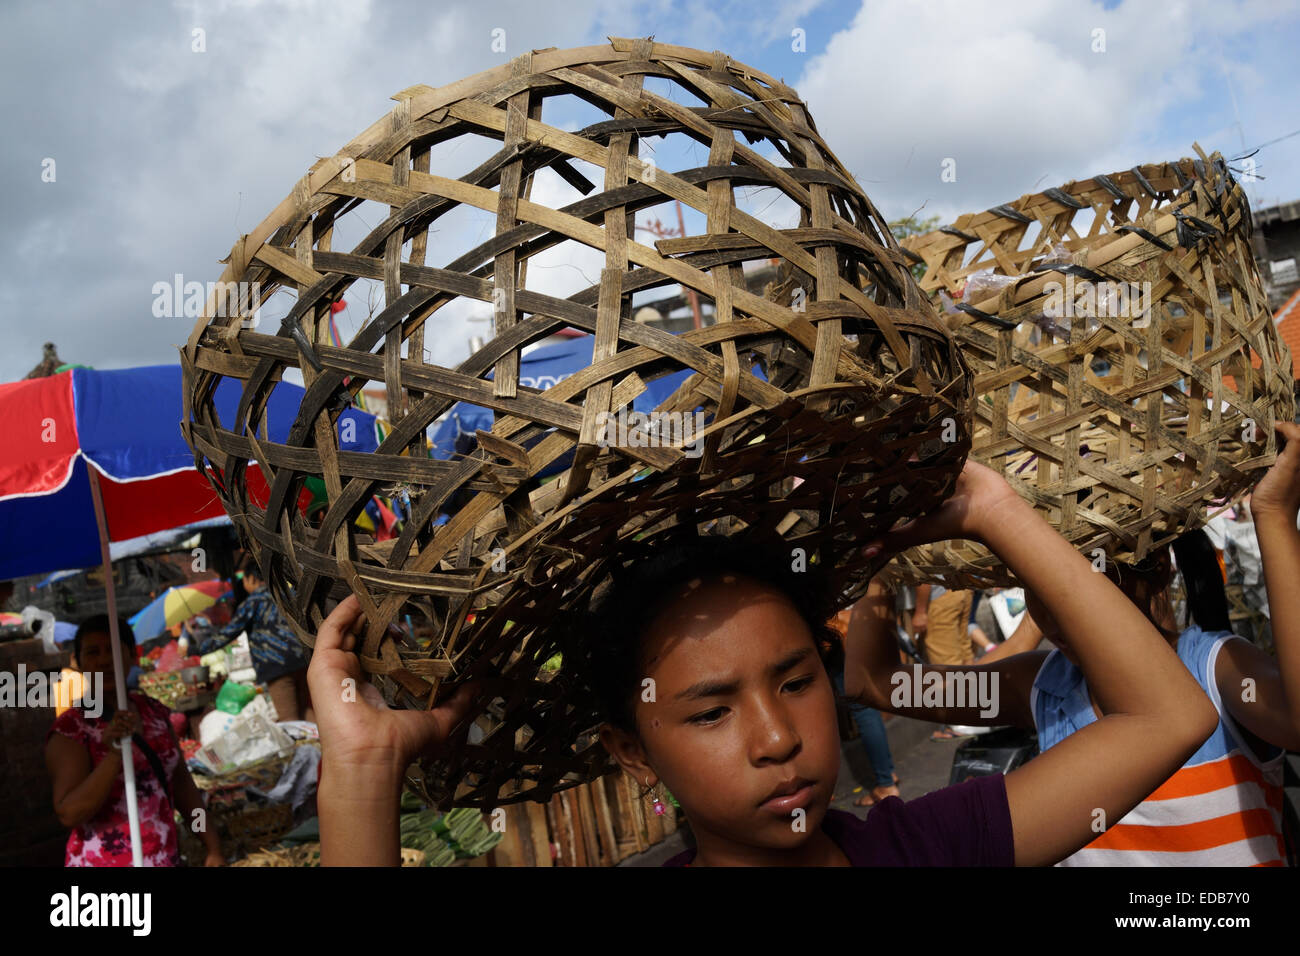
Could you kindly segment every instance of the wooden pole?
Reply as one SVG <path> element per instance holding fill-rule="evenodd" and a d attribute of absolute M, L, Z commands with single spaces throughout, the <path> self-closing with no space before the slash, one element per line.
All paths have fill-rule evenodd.
<path fill-rule="evenodd" d="M 594 803 L 591 791 L 592 784 L 588 783 L 573 788 L 575 809 L 581 820 L 581 835 L 586 848 L 586 865 L 591 866 L 613 865 L 606 863 L 604 849 L 598 835 Z"/>
<path fill-rule="evenodd" d="M 595 797 L 595 803 L 602 846 L 607 850 L 608 866 L 616 866 L 622 856 L 619 843 L 616 837 L 608 799 L 607 787 L 608 776 L 598 778 L 591 784 Z"/>
<path fill-rule="evenodd" d="M 530 825 L 529 836 L 532 842 L 535 865 L 541 867 L 550 867 L 554 865 L 551 853 L 551 840 L 547 822 L 546 807 L 534 801 L 525 801 L 524 806 Z"/>
<path fill-rule="evenodd" d="M 98 530 L 106 593 L 107 609 L 116 683 L 118 709 L 124 713 L 128 708 L 126 676 L 122 658 L 115 590 L 110 552 L 108 531 L 99 482 L 99 472 L 89 461 L 85 461 Z M 133 866 L 142 868 L 143 864 L 138 804 L 135 779 L 131 737 L 124 737 L 121 742 L 124 781 L 132 854 Z"/>

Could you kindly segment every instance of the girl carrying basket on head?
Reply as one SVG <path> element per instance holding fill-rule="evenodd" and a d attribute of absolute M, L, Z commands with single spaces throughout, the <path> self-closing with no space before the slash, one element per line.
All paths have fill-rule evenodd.
<path fill-rule="evenodd" d="M 791 574 L 789 553 L 710 541 L 665 551 L 630 568 L 594 599 L 583 627 L 602 636 L 591 678 L 604 700 L 603 744 L 622 768 L 644 786 L 667 785 L 689 818 L 699 849 L 671 862 L 698 865 L 1038 865 L 1053 864 L 1091 841 L 1095 807 L 1119 820 L 1196 751 L 1217 725 L 1218 715 L 1186 668 L 1147 619 L 991 470 L 969 461 L 948 502 L 875 545 L 892 551 L 904 542 L 969 538 L 985 543 L 1032 588 L 1066 630 L 1086 675 L 1106 705 L 1102 717 L 1012 774 L 979 778 L 908 802 L 886 797 L 864 820 L 829 808 L 841 759 L 833 689 L 818 643 L 828 610 L 813 573 Z M 432 712 L 390 711 L 363 677 L 355 650 L 362 623 L 359 602 L 353 596 L 336 607 L 319 630 L 309 676 L 318 709 L 324 760 L 319 797 L 323 864 L 399 865 L 398 798 L 404 769 L 416 756 L 440 745 L 467 713 L 475 687 L 468 685 Z M 363 687 L 356 702 L 344 702 L 338 688 L 350 677 Z M 641 700 L 642 680 L 655 680 L 655 702 Z"/>

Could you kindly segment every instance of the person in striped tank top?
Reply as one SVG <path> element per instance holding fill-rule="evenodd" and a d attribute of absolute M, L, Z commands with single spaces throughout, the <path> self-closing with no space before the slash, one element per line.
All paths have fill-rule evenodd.
<path fill-rule="evenodd" d="M 1177 628 L 1168 591 L 1174 569 L 1169 548 L 1158 551 L 1139 566 L 1107 564 L 1107 573 L 1164 637 L 1213 703 L 1220 719 L 1214 731 L 1182 767 L 1118 821 L 1098 814 L 1092 825 L 1098 838 L 1056 864 L 1064 866 L 1285 866 L 1288 858 L 1282 826 L 1284 750 L 1300 750 L 1300 591 L 1293 582 L 1300 580 L 1300 426 L 1276 423 L 1286 447 L 1252 494 L 1252 510 L 1258 533 L 1276 641 L 1276 659 L 1231 632 L 1221 570 L 1209 539 L 1200 530 L 1183 535 L 1171 546 L 1187 592 L 1188 627 Z M 883 710 L 938 722 L 985 726 L 1015 726 L 1036 731 L 1044 753 L 1094 722 L 1108 710 L 1087 685 L 1075 654 L 1040 599 L 1026 589 L 1027 616 L 1015 635 L 974 667 L 929 666 L 922 671 L 993 672 L 1000 691 L 998 712 L 991 715 L 972 706 L 891 707 L 875 702 Z M 881 666 L 846 675 L 846 690 L 851 696 L 890 680 L 894 669 Z M 870 631 L 870 614 L 856 609 L 850 631 L 854 642 L 884 644 L 891 636 Z M 1035 651 L 1041 636 L 1057 645 L 1057 651 Z"/>
<path fill-rule="evenodd" d="M 1282 833 L 1282 749 L 1258 739 L 1231 715 L 1233 709 L 1225 704 L 1240 671 L 1223 649 L 1228 642 L 1245 642 L 1226 629 L 1204 630 L 1194 624 L 1178 634 L 1175 650 L 1220 712 L 1220 721 L 1213 734 L 1174 775 L 1119 821 L 1100 833 L 1093 842 L 1060 862 L 1058 866 L 1284 866 L 1288 860 Z M 1097 708 L 1079 670 L 1064 649 L 1050 653 L 1032 688 L 1032 709 L 1042 750 L 1046 750 L 1096 719 Z"/>

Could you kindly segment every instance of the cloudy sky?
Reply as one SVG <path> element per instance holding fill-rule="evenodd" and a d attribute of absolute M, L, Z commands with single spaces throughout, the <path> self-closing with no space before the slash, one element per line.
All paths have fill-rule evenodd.
<path fill-rule="evenodd" d="M 1190 154 L 1192 141 L 1231 157 L 1300 130 L 1300 1 L 1200 0 L 1101 2 L 1085 0 L 927 0 L 653 0 L 631 3 L 585 0 L 394 2 L 275 0 L 119 4 L 11 0 L 0 7 L 0 169 L 5 187 L 0 235 L 0 382 L 20 378 L 39 360 L 43 341 L 55 341 L 63 360 L 107 368 L 174 362 L 192 322 L 153 316 L 154 284 L 180 274 L 187 280 L 214 281 L 235 238 L 257 226 L 317 158 L 332 154 L 391 107 L 391 94 L 415 84 L 438 86 L 489 68 L 530 49 L 598 44 L 607 36 L 638 36 L 725 53 L 798 88 L 823 136 L 887 217 L 940 215 L 942 221 L 1075 178 Z M 1249 193 L 1257 206 L 1300 198 L 1300 134 L 1262 147 Z M 544 262 L 547 292 L 584 286 L 601 257 L 558 250 Z M 429 259 L 451 259 L 486 227 L 469 219 L 443 228 Z M 429 346 L 439 362 L 464 359 L 468 324 L 450 321 Z M 462 175 L 473 149 L 460 156 L 435 157 L 435 173 Z M 559 178 L 538 184 L 540 201 L 569 202 Z M 753 199 L 752 207 L 780 226 L 790 211 Z M 941 180 L 943 160 L 955 160 L 956 182 Z M 567 129 L 592 121 L 573 115 Z"/>

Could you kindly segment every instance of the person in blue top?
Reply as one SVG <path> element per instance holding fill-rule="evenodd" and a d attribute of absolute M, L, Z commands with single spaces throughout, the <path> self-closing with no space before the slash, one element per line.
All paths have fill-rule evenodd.
<path fill-rule="evenodd" d="M 1252 495 L 1276 643 L 1276 659 L 1232 633 L 1222 575 L 1212 543 L 1202 530 L 1191 531 L 1134 565 L 1108 561 L 1105 571 L 1090 576 L 1112 580 L 1194 680 L 1217 717 L 1210 734 L 1137 805 L 1118 817 L 1096 804 L 1093 841 L 1059 861 L 1066 866 L 1286 866 L 1282 787 L 1284 751 L 1300 748 L 1300 590 L 1295 585 L 1300 578 L 1300 425 L 1277 421 L 1280 453 Z M 976 665 L 961 668 L 918 665 L 914 678 L 898 663 L 893 636 L 876 622 L 885 603 L 879 586 L 858 607 L 850 625 L 850 645 L 859 647 L 858 666 L 846 669 L 846 692 L 881 710 L 946 723 L 1018 727 L 1037 732 L 1042 758 L 1054 755 L 1121 709 L 1111 692 L 1097 687 L 1097 679 L 1136 685 L 1157 679 L 1142 658 L 1095 658 L 1092 674 L 1084 650 L 1070 632 L 1081 623 L 1053 608 L 1038 587 L 1024 577 L 1027 618 L 1007 642 Z M 964 679 L 998 688 L 997 703 L 988 711 L 967 699 L 925 702 L 889 693 L 900 676 L 916 683 Z M 1175 565 L 1184 582 L 1189 621 L 1179 626 L 1168 591 Z M 1132 756 L 1117 749 L 1098 755 L 1097 768 Z M 1053 652 L 1035 650 L 1041 636 L 1058 646 Z M 1097 613 L 1084 605 L 1075 613 L 1091 619 Z"/>
<path fill-rule="evenodd" d="M 246 631 L 257 680 L 266 684 L 279 719 L 283 721 L 303 719 L 314 722 L 315 718 L 306 681 L 308 657 L 298 638 L 282 616 L 252 560 L 246 559 L 239 572 L 249 594 L 236 610 L 228 624 L 198 644 L 195 653 L 205 655 L 223 647 Z"/>

